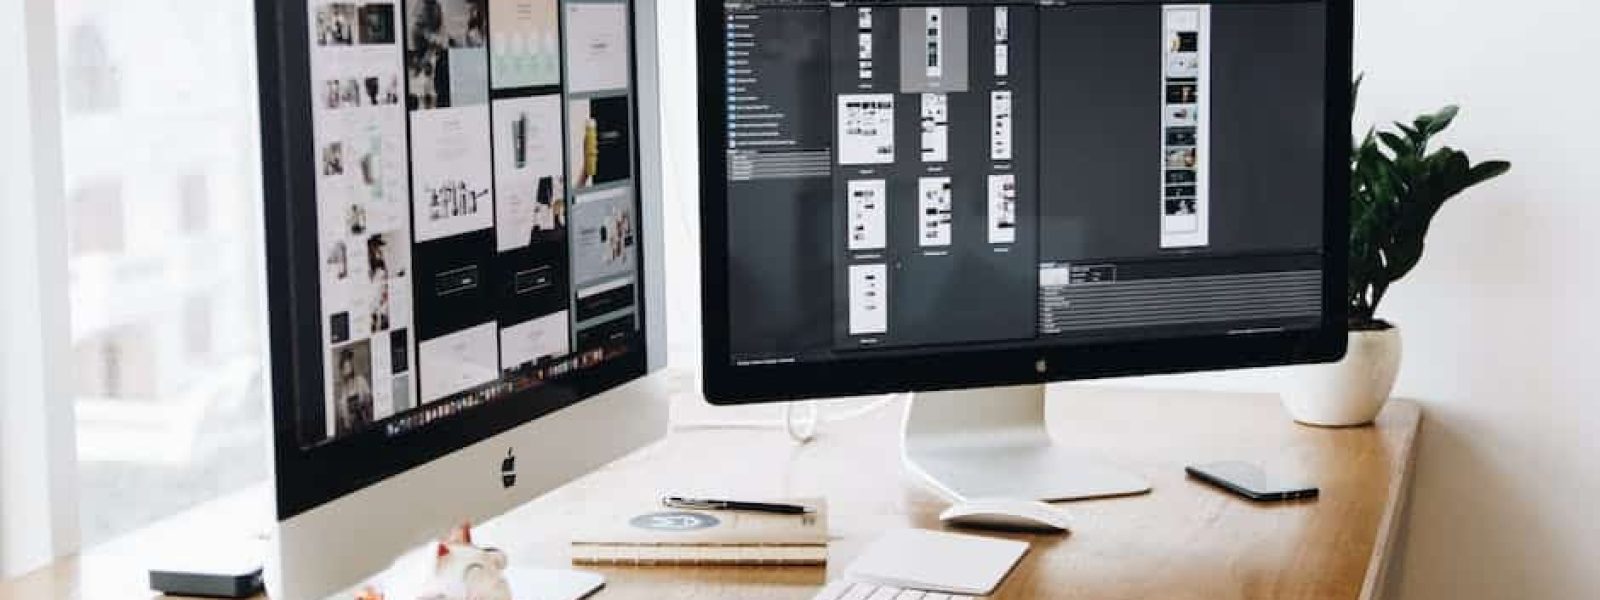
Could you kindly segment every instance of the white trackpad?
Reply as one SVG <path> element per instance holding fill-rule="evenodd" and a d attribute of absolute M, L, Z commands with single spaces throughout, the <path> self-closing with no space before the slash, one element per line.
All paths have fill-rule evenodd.
<path fill-rule="evenodd" d="M 511 566 L 503 572 L 511 591 L 514 600 L 578 600 L 592 595 L 605 584 L 605 578 L 601 575 L 583 571 L 560 569 L 542 569 Z"/>
<path fill-rule="evenodd" d="M 919 590 L 980 596 L 991 594 L 1027 551 L 1030 546 L 1025 542 L 914 529 L 889 532 L 876 540 L 849 568 L 847 577 L 871 583 Z"/>

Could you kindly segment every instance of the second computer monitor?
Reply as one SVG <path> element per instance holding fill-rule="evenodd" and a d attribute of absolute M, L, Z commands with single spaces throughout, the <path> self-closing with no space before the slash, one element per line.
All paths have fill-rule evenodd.
<path fill-rule="evenodd" d="M 1193 4 L 1079 2 L 1024 3 L 802 2 L 701 3 L 700 24 L 706 393 L 716 403 L 907 390 L 931 390 L 1091 377 L 1329 360 L 1343 353 L 1350 70 L 1350 3 L 1342 0 Z"/>

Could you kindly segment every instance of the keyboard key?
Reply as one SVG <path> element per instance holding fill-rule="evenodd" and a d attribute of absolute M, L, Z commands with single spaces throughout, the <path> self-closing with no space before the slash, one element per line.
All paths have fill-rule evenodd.
<path fill-rule="evenodd" d="M 812 600 L 978 600 L 978 597 L 961 595 L 945 594 L 898 588 L 890 586 L 881 586 L 868 583 L 839 580 L 827 584 Z"/>
<path fill-rule="evenodd" d="M 868 600 L 878 587 L 860 583 L 855 583 L 848 591 L 845 595 L 841 596 L 841 600 Z"/>
<path fill-rule="evenodd" d="M 826 585 L 814 598 L 814 600 L 840 600 L 845 592 L 849 590 L 852 586 L 850 582 L 843 580 L 836 580 Z"/>

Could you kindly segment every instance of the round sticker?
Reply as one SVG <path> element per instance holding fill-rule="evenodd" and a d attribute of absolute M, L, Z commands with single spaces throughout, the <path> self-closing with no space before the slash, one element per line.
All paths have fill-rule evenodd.
<path fill-rule="evenodd" d="M 698 513 L 686 512 L 660 512 L 637 516 L 629 521 L 632 526 L 643 529 L 661 531 L 688 531 L 706 529 L 719 525 L 720 521 L 712 516 Z"/>

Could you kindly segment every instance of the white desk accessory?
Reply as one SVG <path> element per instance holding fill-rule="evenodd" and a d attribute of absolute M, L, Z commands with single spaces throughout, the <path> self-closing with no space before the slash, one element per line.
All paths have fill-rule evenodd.
<path fill-rule="evenodd" d="M 940 521 L 954 526 L 987 529 L 1062 533 L 1070 530 L 1071 518 L 1066 509 L 1050 504 L 1033 500 L 1007 499 L 983 499 L 956 503 L 939 515 Z"/>
<path fill-rule="evenodd" d="M 1028 550 L 1029 545 L 1024 542 L 924 530 L 907 529 L 887 533 L 871 544 L 847 571 L 846 579 L 889 586 L 953 594 L 990 595 Z"/>

